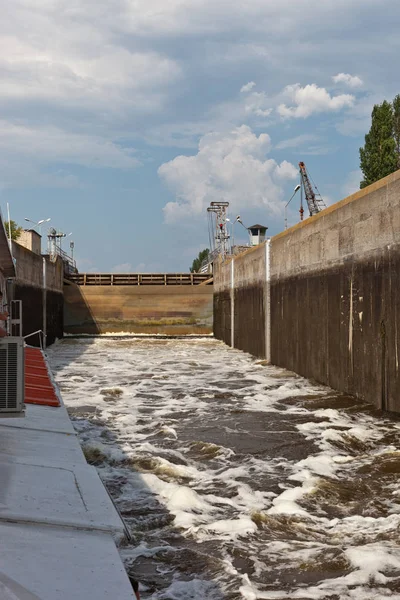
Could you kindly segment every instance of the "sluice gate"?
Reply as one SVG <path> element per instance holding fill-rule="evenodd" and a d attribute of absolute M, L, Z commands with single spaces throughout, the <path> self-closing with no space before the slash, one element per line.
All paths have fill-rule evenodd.
<path fill-rule="evenodd" d="M 212 284 L 212 275 L 207 273 L 124 273 L 120 274 L 114 273 L 78 273 L 69 275 L 68 279 L 80 286 L 85 286 L 89 285 L 94 286 L 121 285 L 150 285 L 155 286 L 159 285 L 163 286 L 180 285 L 208 285 Z"/>
<path fill-rule="evenodd" d="M 64 285 L 64 329 L 67 334 L 93 334 L 116 333 L 179 335 L 194 334 L 211 334 L 213 326 L 213 294 L 212 275 L 203 273 L 80 273 L 69 275 Z"/>

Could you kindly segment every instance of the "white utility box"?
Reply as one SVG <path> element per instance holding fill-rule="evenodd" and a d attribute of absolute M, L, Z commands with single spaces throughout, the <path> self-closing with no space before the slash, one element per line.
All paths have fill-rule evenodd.
<path fill-rule="evenodd" d="M 0 418 L 23 416 L 25 407 L 24 402 L 24 364 L 25 360 L 24 349 L 24 341 L 22 337 L 5 337 L 0 339 Z"/>

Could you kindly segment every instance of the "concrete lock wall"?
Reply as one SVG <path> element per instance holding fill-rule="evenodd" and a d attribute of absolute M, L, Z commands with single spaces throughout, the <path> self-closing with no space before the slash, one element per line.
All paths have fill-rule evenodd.
<path fill-rule="evenodd" d="M 269 245 L 266 243 L 248 250 L 243 253 L 224 261 L 214 262 L 214 334 L 217 338 L 234 347 L 251 353 L 260 357 L 265 357 L 268 353 L 268 293 L 267 270 Z"/>
<path fill-rule="evenodd" d="M 63 262 L 58 258 L 56 262 L 50 261 L 49 257 L 44 257 L 33 252 L 13 241 L 13 254 L 16 266 L 16 278 L 12 285 L 12 293 L 14 300 L 22 300 L 22 318 L 23 328 L 22 335 L 27 336 L 32 333 L 41 330 L 46 330 L 47 336 L 47 344 L 51 344 L 58 338 L 63 337 Z M 35 335 L 26 340 L 31 345 L 39 345 L 40 341 L 39 336 Z"/>
<path fill-rule="evenodd" d="M 18 283 L 32 286 L 43 289 L 43 260 L 46 260 L 46 289 L 56 292 L 62 293 L 63 287 L 63 264 L 59 256 L 55 262 L 51 261 L 49 256 L 45 256 L 35 253 L 15 242 L 13 242 L 12 248 L 13 256 L 15 260 L 16 270 L 16 278 Z"/>
<path fill-rule="evenodd" d="M 272 238 L 270 253 L 270 283 L 265 279 L 266 286 L 270 285 L 270 295 L 264 295 L 264 308 L 259 308 L 259 328 L 257 346 L 261 348 L 265 333 L 262 323 L 265 313 L 265 302 L 270 302 L 271 326 L 267 339 L 271 345 L 271 362 L 328 385 L 340 391 L 358 396 L 384 410 L 400 411 L 399 344 L 400 295 L 399 284 L 400 262 L 400 170 L 394 174 L 328 208 L 321 213 Z M 252 296 L 252 283 L 247 283 L 242 292 L 242 300 L 235 294 L 235 306 L 248 302 L 246 288 Z M 235 331 L 235 347 L 245 349 L 248 342 Z M 216 314 L 214 332 L 222 340 L 220 323 L 224 320 Z M 216 294 L 222 280 L 218 268 L 213 279 Z M 250 253 L 242 255 L 245 262 L 250 260 Z M 228 264 L 223 267 L 224 273 L 229 268 Z M 249 350 L 259 357 L 261 353 Z"/>
<path fill-rule="evenodd" d="M 64 332 L 69 333 L 110 333 L 114 332 L 145 333 L 160 333 L 169 335 L 200 334 L 212 333 L 213 316 L 212 312 L 213 296 L 212 285 L 177 286 L 129 286 L 80 286 L 70 283 L 64 286 Z"/>
<path fill-rule="evenodd" d="M 385 410 L 400 410 L 400 385 L 398 365 L 399 350 L 398 327 L 400 316 L 399 270 L 400 264 L 400 170 L 392 175 L 330 207 L 318 215 L 273 238 L 271 257 L 271 285 L 272 329 L 271 333 L 272 361 L 342 391 L 359 396 Z"/>

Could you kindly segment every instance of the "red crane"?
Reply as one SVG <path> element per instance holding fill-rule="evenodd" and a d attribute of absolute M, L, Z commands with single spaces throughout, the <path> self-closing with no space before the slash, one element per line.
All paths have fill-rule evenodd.
<path fill-rule="evenodd" d="M 302 186 L 302 190 L 304 189 L 305 196 L 309 210 L 310 216 L 313 216 L 317 214 L 324 208 L 327 208 L 322 198 L 315 185 L 313 186 L 310 180 L 311 178 L 308 173 L 304 162 L 299 162 L 300 174 Z M 300 219 L 303 220 L 303 216 L 304 210 L 301 201 L 300 214 Z"/>

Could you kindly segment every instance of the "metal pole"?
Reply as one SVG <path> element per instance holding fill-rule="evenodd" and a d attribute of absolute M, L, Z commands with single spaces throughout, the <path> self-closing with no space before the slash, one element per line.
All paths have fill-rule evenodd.
<path fill-rule="evenodd" d="M 11 229 L 11 225 L 10 212 L 9 203 L 7 203 L 8 220 L 9 238 L 9 245 L 11 254 L 12 256 L 12 244 Z"/>
<path fill-rule="evenodd" d="M 43 311 L 43 315 L 42 319 L 43 323 L 43 344 L 44 350 L 46 349 L 47 333 L 47 288 L 46 290 L 47 269 L 46 260 L 44 256 L 43 259 L 43 294 L 42 298 Z"/>
<path fill-rule="evenodd" d="M 290 203 L 300 188 L 299 184 L 295 189 L 290 199 L 286 204 L 284 210 L 284 215 L 285 227 L 285 231 L 287 228 L 287 208 Z"/>
<path fill-rule="evenodd" d="M 270 298 L 271 289 L 270 278 L 271 280 L 270 269 L 270 239 L 267 239 L 265 247 L 266 275 L 266 285 L 265 292 L 266 296 L 265 307 L 265 350 L 266 360 L 271 363 L 271 296 Z"/>
<path fill-rule="evenodd" d="M 303 205 L 303 187 L 301 187 L 301 197 L 299 213 L 300 213 L 300 221 L 303 221 L 303 216 L 304 212 Z"/>
<path fill-rule="evenodd" d="M 235 306 L 234 295 L 234 257 L 232 257 L 231 264 L 231 347 L 234 348 L 234 335 L 235 331 L 234 330 L 235 326 L 234 311 Z"/>

